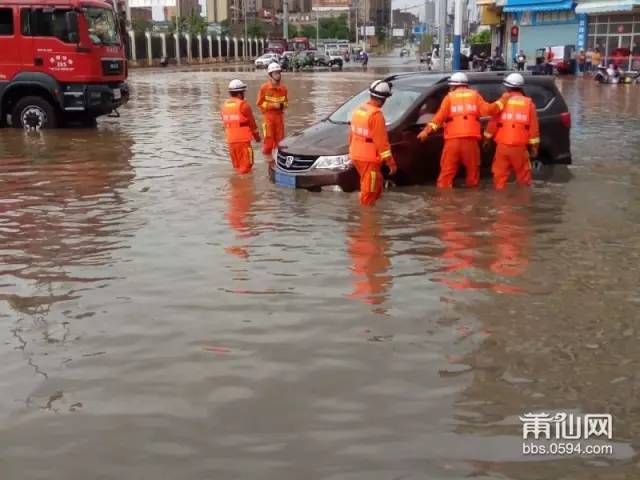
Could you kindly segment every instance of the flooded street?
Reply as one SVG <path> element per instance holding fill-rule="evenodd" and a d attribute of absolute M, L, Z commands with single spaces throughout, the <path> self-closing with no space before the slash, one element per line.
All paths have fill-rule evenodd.
<path fill-rule="evenodd" d="M 230 80 L 239 75 L 248 85 L 252 106 L 265 72 L 232 73 L 203 68 L 169 72 L 137 71 L 131 75 L 132 99 L 119 118 L 100 118 L 97 129 L 48 131 L 42 134 L 0 130 L 0 476 L 1 480 L 64 479 L 240 479 L 405 480 L 426 479 L 618 480 L 640 478 L 640 133 L 640 86 L 602 86 L 590 81 L 563 79 L 557 82 L 573 114 L 571 178 L 495 192 L 486 178 L 480 189 L 438 192 L 434 185 L 388 190 L 375 208 L 361 209 L 356 194 L 296 191 L 273 186 L 267 179 L 267 165 L 256 150 L 257 166 L 248 178 L 235 175 L 228 158 L 218 111 Z M 537 412 L 612 413 L 614 454 L 609 457 L 566 457 L 522 456 L 522 414 Z M 321 119 L 376 78 L 369 72 L 286 74 L 291 100 L 287 121 L 289 133 Z"/>

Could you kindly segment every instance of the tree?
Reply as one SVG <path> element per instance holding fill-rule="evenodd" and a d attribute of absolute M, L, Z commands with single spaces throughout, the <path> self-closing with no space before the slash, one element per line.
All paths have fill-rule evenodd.
<path fill-rule="evenodd" d="M 299 32 L 301 36 L 306 37 L 311 39 L 315 39 L 316 37 L 316 27 L 311 25 L 305 25 L 301 27 L 300 32 Z"/>
<path fill-rule="evenodd" d="M 223 36 L 227 36 L 230 34 L 231 24 L 229 19 L 224 20 L 220 22 L 221 31 L 221 35 Z"/>
<path fill-rule="evenodd" d="M 491 43 L 491 34 L 489 30 L 484 30 L 482 31 L 471 35 L 469 41 L 470 39 L 470 44 L 482 44 Z"/>
<path fill-rule="evenodd" d="M 320 38 L 349 39 L 351 36 L 346 14 L 342 14 L 338 17 L 326 18 L 320 19 Z"/>
<path fill-rule="evenodd" d="M 290 39 L 294 37 L 299 36 L 298 34 L 298 30 L 296 26 L 290 24 L 288 27 L 288 38 Z"/>
<path fill-rule="evenodd" d="M 153 23 L 149 21 L 142 19 L 133 19 L 131 23 L 132 25 L 132 29 L 137 33 L 144 33 L 147 31 L 151 31 L 153 26 Z"/>
<path fill-rule="evenodd" d="M 247 28 L 247 33 L 249 37 L 264 37 L 266 36 L 265 32 L 265 28 L 263 24 L 255 21 L 248 23 Z"/>

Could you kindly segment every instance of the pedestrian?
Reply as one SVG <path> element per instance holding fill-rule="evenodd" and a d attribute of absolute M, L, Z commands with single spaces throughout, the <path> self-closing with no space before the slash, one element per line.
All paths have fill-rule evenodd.
<path fill-rule="evenodd" d="M 594 68 L 595 69 L 596 69 L 600 66 L 601 66 L 602 61 L 602 57 L 599 48 L 596 48 L 593 54 L 592 59 L 592 64 Z"/>
<path fill-rule="evenodd" d="M 516 59 L 517 67 L 518 71 L 525 71 L 525 67 L 527 59 L 527 58 L 523 50 L 520 50 L 520 51 Z"/>
<path fill-rule="evenodd" d="M 352 114 L 349 138 L 349 155 L 360 177 L 360 205 L 372 205 L 381 197 L 383 189 L 383 176 L 381 170 L 383 163 L 389 167 L 389 175 L 394 175 L 397 170 L 397 166 L 393 158 L 386 128 L 386 124 L 382 108 L 386 101 L 391 95 L 391 84 L 377 79 L 369 87 L 369 101 L 356 108 Z"/>
<path fill-rule="evenodd" d="M 551 46 L 548 46 L 545 53 L 545 74 L 548 75 L 553 75 L 554 68 L 553 64 L 554 54 L 552 49 Z"/>
<path fill-rule="evenodd" d="M 280 64 L 272 63 L 268 67 L 267 72 L 270 79 L 260 87 L 257 104 L 263 115 L 263 132 L 264 140 L 262 152 L 269 159 L 276 148 L 285 135 L 284 112 L 288 105 L 288 91 L 286 86 L 282 82 L 282 76 Z"/>
<path fill-rule="evenodd" d="M 364 69 L 366 69 L 368 64 L 369 57 L 366 51 L 363 50 L 362 55 L 362 65 Z"/>
<path fill-rule="evenodd" d="M 513 73 L 508 76 L 503 83 L 507 90 L 501 99 L 504 103 L 504 108 L 500 114 L 491 119 L 485 133 L 485 148 L 487 148 L 490 141 L 493 137 L 497 146 L 492 166 L 494 185 L 496 189 L 504 189 L 512 171 L 515 172 L 517 184 L 531 186 L 531 171 L 530 158 L 536 158 L 538 154 L 540 141 L 538 118 L 535 105 L 532 99 L 526 96 L 523 91 L 525 82 L 523 76 L 517 73 Z"/>
<path fill-rule="evenodd" d="M 480 117 L 487 116 L 492 116 L 502 111 L 503 103 L 499 100 L 492 104 L 487 103 L 477 91 L 468 88 L 468 77 L 463 73 L 457 72 L 450 77 L 448 83 L 451 90 L 442 102 L 438 111 L 430 122 L 418 136 L 419 141 L 425 141 L 429 135 L 444 125 L 444 136 L 445 142 L 440 163 L 440 172 L 437 182 L 438 188 L 451 188 L 461 162 L 464 166 L 466 171 L 466 186 L 475 187 L 479 182 L 480 154 L 479 141 L 482 137 Z"/>
<path fill-rule="evenodd" d="M 221 109 L 221 113 L 232 163 L 233 167 L 238 173 L 243 174 L 249 173 L 252 169 L 254 161 L 253 150 L 251 144 L 252 137 L 257 143 L 261 140 L 257 125 L 250 105 L 245 100 L 245 93 L 247 89 L 247 85 L 240 80 L 235 79 L 230 82 L 228 89 L 231 97 L 225 101 Z"/>
<path fill-rule="evenodd" d="M 586 59 L 586 54 L 584 50 L 585 49 L 580 49 L 577 60 L 578 67 L 578 71 L 580 75 L 583 75 L 585 71 Z"/>
<path fill-rule="evenodd" d="M 589 48 L 586 53 L 585 71 L 590 73 L 593 69 L 593 49 Z"/>

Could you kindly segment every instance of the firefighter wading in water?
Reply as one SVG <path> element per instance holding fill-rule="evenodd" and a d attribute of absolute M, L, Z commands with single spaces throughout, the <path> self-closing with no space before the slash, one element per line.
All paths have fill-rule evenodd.
<path fill-rule="evenodd" d="M 389 168 L 389 174 L 394 175 L 397 170 L 397 166 L 393 158 L 386 128 L 384 115 L 381 109 L 385 102 L 391 95 L 391 86 L 388 82 L 380 81 L 374 81 L 369 88 L 370 100 L 354 110 L 351 120 L 351 128 L 349 136 L 349 155 L 360 177 L 360 204 L 365 205 L 372 205 L 381 197 L 383 188 L 383 177 L 381 171 L 382 164 L 386 164 Z"/>
<path fill-rule="evenodd" d="M 444 125 L 444 137 L 445 141 L 440 164 L 440 173 L 436 184 L 440 188 L 451 188 L 461 162 L 464 166 L 466 171 L 466 186 L 475 187 L 479 184 L 480 152 L 479 140 L 482 139 L 480 117 L 496 115 L 502 111 L 503 105 L 502 99 L 492 104 L 487 103 L 478 92 L 468 88 L 468 79 L 465 74 L 458 72 L 451 76 L 448 83 L 451 89 L 432 120 L 418 136 L 418 140 L 425 141 L 430 133 L 435 132 Z"/>
<path fill-rule="evenodd" d="M 254 161 L 253 150 L 251 144 L 252 137 L 257 143 L 261 140 L 255 120 L 250 105 L 243 99 L 248 86 L 241 81 L 236 79 L 231 81 L 228 88 L 231 98 L 227 99 L 222 106 L 221 113 L 230 154 L 233 166 L 238 173 L 243 174 L 249 173 L 252 169 Z"/>
<path fill-rule="evenodd" d="M 538 118 L 535 103 L 523 93 L 524 79 L 522 75 L 515 73 L 509 75 L 503 83 L 507 88 L 507 92 L 501 99 L 504 104 L 504 108 L 499 116 L 491 120 L 485 132 L 485 146 L 494 137 L 496 144 L 496 151 L 492 166 L 494 184 L 497 189 L 503 189 L 508 181 L 511 171 L 515 171 L 516 180 L 519 184 L 527 186 L 531 185 L 531 170 L 529 153 L 532 159 L 537 157 L 540 143 Z"/>
<path fill-rule="evenodd" d="M 262 153 L 270 159 L 273 150 L 285 136 L 284 115 L 284 111 L 288 106 L 288 91 L 286 86 L 281 83 L 281 68 L 279 64 L 275 63 L 271 63 L 267 70 L 270 80 L 261 86 L 258 95 L 257 105 L 260 109 L 264 117 L 263 130 L 264 141 Z"/>

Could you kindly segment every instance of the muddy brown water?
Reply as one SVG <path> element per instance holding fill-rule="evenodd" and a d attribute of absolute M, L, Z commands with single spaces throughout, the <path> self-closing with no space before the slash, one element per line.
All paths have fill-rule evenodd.
<path fill-rule="evenodd" d="M 584 81 L 562 80 L 558 83 L 573 112 L 573 165 L 569 181 L 537 182 L 530 191 L 514 188 L 496 194 L 486 181 L 478 191 L 437 192 L 433 185 L 388 191 L 375 209 L 361 210 L 356 195 L 279 189 L 266 180 L 266 164 L 259 160 L 251 177 L 236 177 L 225 154 L 217 110 L 233 73 L 196 69 L 176 72 L 135 72 L 130 80 L 135 95 L 120 119 L 103 119 L 96 130 L 65 130 L 34 134 L 5 130 L 0 132 L 0 473 L 2 480 L 45 479 L 464 479 L 636 479 L 639 475 L 640 227 L 639 87 L 603 87 Z M 521 455 L 522 414 L 538 411 L 613 414 L 613 456 L 552 458 Z M 302 74 L 289 81 L 292 100 L 288 118 L 289 132 L 315 122 L 374 78 L 351 71 L 346 74 Z M 244 73 L 253 100 L 263 73 Z"/>

